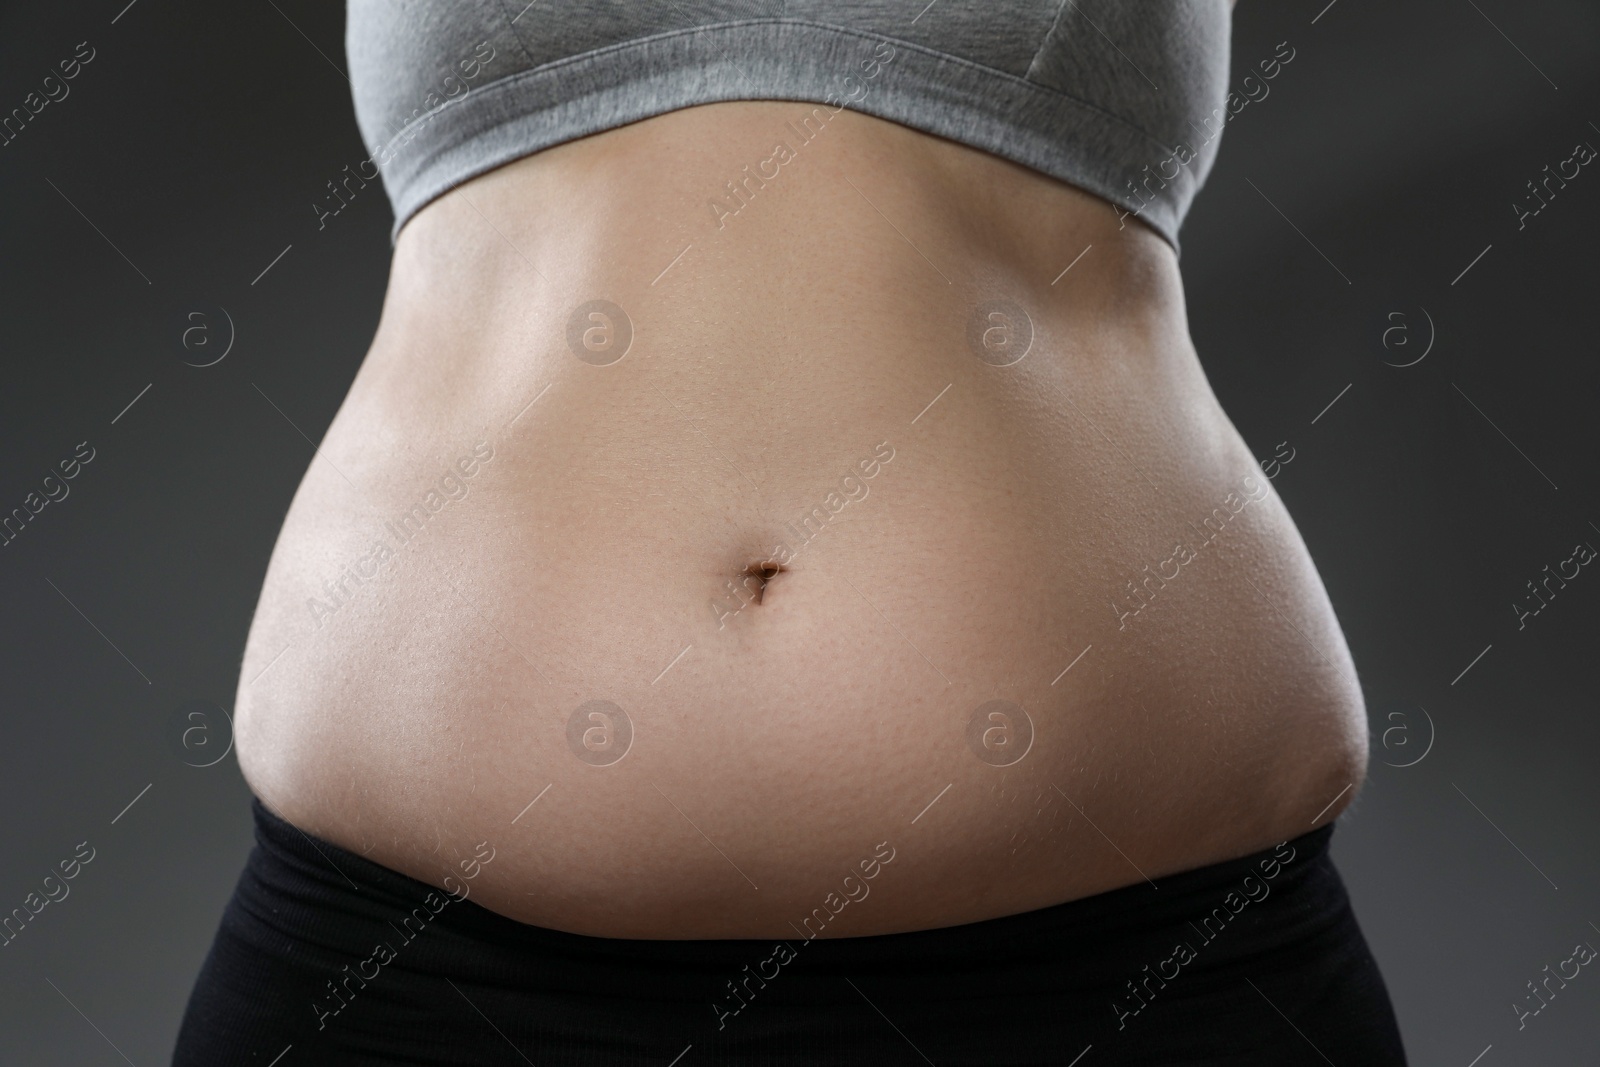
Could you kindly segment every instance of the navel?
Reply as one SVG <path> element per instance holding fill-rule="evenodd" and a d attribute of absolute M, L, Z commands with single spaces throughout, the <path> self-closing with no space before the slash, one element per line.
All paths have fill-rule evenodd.
<path fill-rule="evenodd" d="M 783 565 L 775 561 L 765 560 L 751 563 L 744 571 L 743 580 L 745 586 L 753 591 L 754 602 L 758 604 L 762 602 L 766 587 L 784 570 Z"/>

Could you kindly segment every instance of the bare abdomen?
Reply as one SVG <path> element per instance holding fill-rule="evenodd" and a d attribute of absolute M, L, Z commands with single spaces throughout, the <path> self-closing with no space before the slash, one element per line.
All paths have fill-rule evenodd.
<path fill-rule="evenodd" d="M 482 841 L 496 852 L 473 885 L 474 899 L 513 918 L 583 933 L 643 937 L 787 936 L 861 859 L 892 849 L 873 900 L 841 914 L 830 935 L 931 927 L 1022 911 L 1248 852 L 1302 832 L 1365 767 L 1364 723 L 1350 659 L 1303 543 L 1207 388 L 1184 331 L 1176 271 L 1167 248 L 1076 193 L 977 154 L 852 115 L 835 158 L 822 154 L 731 242 L 658 222 L 693 200 L 694 173 L 635 188 L 626 221 L 550 200 L 565 165 L 587 173 L 628 143 L 595 138 L 494 173 L 422 212 L 403 235 L 383 328 L 287 519 L 253 628 L 238 699 L 240 762 L 255 792 L 303 829 L 435 884 Z M 938 197 L 968 181 L 1051 203 L 1062 263 L 1091 243 L 1101 266 L 1063 283 Z M 615 362 L 584 358 L 567 343 L 570 314 L 599 295 L 628 316 L 630 350 Z M 970 340 L 995 303 L 1025 317 L 1030 346 L 1012 363 Z M 872 154 L 899 136 L 947 168 L 918 182 Z M 724 114 L 719 130 L 759 127 L 779 104 Z M 662 278 L 655 274 L 690 237 L 693 248 Z M 878 213 L 920 238 L 914 249 Z M 873 189 L 871 205 L 838 176 Z"/>

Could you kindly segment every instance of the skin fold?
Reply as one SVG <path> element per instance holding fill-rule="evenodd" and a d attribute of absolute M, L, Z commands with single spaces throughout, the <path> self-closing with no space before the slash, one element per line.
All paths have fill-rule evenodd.
<path fill-rule="evenodd" d="M 511 918 L 578 933 L 635 938 L 786 937 L 884 842 L 895 856 L 826 937 L 939 927 L 1031 910 L 1263 849 L 1335 818 L 1358 791 L 1366 764 L 1366 720 L 1353 664 L 1312 560 L 1281 502 L 1211 392 L 1190 339 L 1176 254 L 1157 235 L 1096 197 L 988 154 L 846 110 L 740 201 L 726 187 L 764 159 L 812 104 L 741 101 L 690 108 L 559 146 L 470 180 L 424 208 L 400 233 L 381 320 L 367 357 L 296 494 L 273 555 L 243 663 L 236 713 L 239 762 L 255 794 L 305 831 L 440 887 L 486 841 L 496 857 L 472 879 L 471 899 Z"/>

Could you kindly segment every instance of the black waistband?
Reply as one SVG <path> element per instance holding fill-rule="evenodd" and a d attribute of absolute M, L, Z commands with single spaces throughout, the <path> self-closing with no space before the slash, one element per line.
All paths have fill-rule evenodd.
<path fill-rule="evenodd" d="M 369 956 L 379 941 L 406 952 L 411 966 L 450 971 L 484 969 L 506 982 L 602 988 L 622 974 L 664 997 L 694 996 L 678 981 L 687 974 L 720 975 L 771 955 L 774 940 L 632 940 L 579 935 L 517 922 L 470 901 L 447 901 L 442 891 L 317 838 L 276 817 L 257 800 L 253 804 L 258 845 L 241 880 L 239 902 L 259 937 L 337 958 Z M 1328 856 L 1331 823 L 1269 850 L 1022 914 L 937 929 L 860 937 L 782 939 L 811 973 L 914 972 L 930 968 L 993 972 L 1042 965 L 1059 975 L 1064 962 L 1101 982 L 1107 958 L 1127 959 L 1145 951 L 1167 955 L 1180 935 L 1195 948 L 1217 942 L 1209 956 L 1244 955 L 1293 942 L 1297 934 L 1308 934 L 1346 902 Z"/>
<path fill-rule="evenodd" d="M 1309 1062 L 1403 1065 L 1404 1057 L 1381 981 L 1328 854 L 1329 827 L 1259 853 L 1024 914 L 931 930 L 873 936 L 772 940 L 632 940 L 583 936 L 516 922 L 302 833 L 256 804 L 257 840 L 184 1015 L 175 1066 L 291 1061 L 304 1067 L 407 1063 L 439 1067 L 514 1061 L 507 1043 L 529 1063 L 799 1067 L 812 1064 L 997 1063 L 1061 1066 L 1093 1049 L 1087 1064 L 1203 1063 L 1247 1067 Z M 871 892 L 892 903 L 892 885 L 880 878 Z"/>

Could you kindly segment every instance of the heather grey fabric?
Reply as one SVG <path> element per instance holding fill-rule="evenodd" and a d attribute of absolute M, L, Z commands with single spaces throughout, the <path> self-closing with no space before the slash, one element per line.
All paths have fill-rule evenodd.
<path fill-rule="evenodd" d="M 349 0 L 346 42 L 358 125 L 394 207 L 393 236 L 426 203 L 471 177 L 547 147 L 688 106 L 728 100 L 783 100 L 842 106 L 988 151 L 1094 193 L 1147 222 L 1176 247 L 1179 225 L 1212 166 L 1225 117 L 1230 31 L 1229 0 L 891 0 Z"/>

